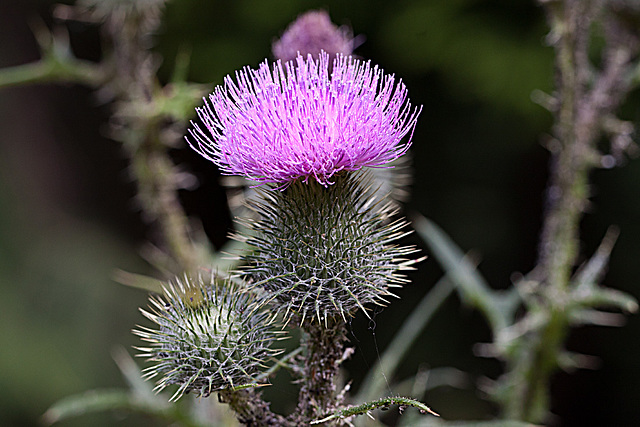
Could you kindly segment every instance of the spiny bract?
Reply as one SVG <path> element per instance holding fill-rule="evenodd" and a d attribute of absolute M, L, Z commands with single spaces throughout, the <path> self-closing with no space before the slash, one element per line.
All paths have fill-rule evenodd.
<path fill-rule="evenodd" d="M 156 330 L 140 326 L 133 332 L 152 346 L 137 348 L 143 352 L 138 356 L 147 358 L 154 364 L 144 370 L 146 379 L 160 376 L 155 390 L 160 391 L 173 383 L 180 386 L 170 400 L 176 400 L 189 391 L 199 396 L 207 396 L 213 391 L 257 385 L 255 377 L 264 367 L 265 360 L 279 352 L 268 348 L 280 333 L 271 329 L 272 317 L 265 310 L 253 310 L 254 297 L 240 289 L 229 281 L 219 284 L 215 281 L 205 282 L 201 276 L 193 278 L 186 276 L 169 283 L 165 288 L 164 296 L 150 296 L 150 311 L 141 310 L 142 314 L 160 327 Z"/>
<path fill-rule="evenodd" d="M 259 190 L 261 199 L 250 204 L 260 217 L 257 221 L 245 220 L 246 225 L 255 231 L 254 235 L 243 239 L 255 249 L 244 257 L 248 264 L 241 272 L 254 280 L 253 286 L 264 288 L 266 300 L 274 310 L 282 312 L 288 320 L 294 315 L 301 324 L 316 321 L 326 324 L 333 318 L 345 319 L 360 308 L 366 313 L 364 306 L 369 303 L 384 304 L 387 296 L 393 296 L 388 287 L 398 286 L 406 280 L 398 271 L 410 269 L 416 260 L 405 258 L 416 251 L 413 247 L 398 247 L 393 242 L 406 234 L 404 220 L 391 221 L 392 208 L 389 202 L 381 199 L 371 187 L 371 176 L 363 173 L 344 173 L 337 176 L 334 184 L 326 188 L 313 180 L 306 183 L 300 180 L 293 183 L 284 191 Z"/>

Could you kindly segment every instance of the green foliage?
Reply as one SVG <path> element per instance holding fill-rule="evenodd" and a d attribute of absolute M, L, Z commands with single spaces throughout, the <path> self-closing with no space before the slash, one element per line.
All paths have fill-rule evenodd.
<path fill-rule="evenodd" d="M 639 309 L 635 298 L 625 293 L 599 286 L 597 282 L 603 275 L 617 233 L 608 233 L 594 256 L 578 270 L 568 292 L 555 298 L 561 298 L 561 312 L 540 296 L 540 283 L 530 279 L 523 279 L 507 292 L 493 290 L 463 255 L 461 251 L 439 227 L 425 217 L 418 217 L 413 221 L 417 231 L 429 246 L 436 259 L 456 286 L 462 300 L 479 310 L 486 318 L 492 329 L 494 342 L 484 346 L 484 354 L 504 360 L 510 368 L 493 386 L 487 389 L 491 397 L 504 405 L 507 417 L 514 416 L 521 401 L 525 396 L 514 399 L 514 393 L 518 393 L 522 383 L 533 384 L 543 380 L 558 368 L 571 369 L 586 367 L 590 359 L 586 356 L 567 352 L 561 346 L 568 326 L 592 325 L 617 326 L 621 323 L 614 314 L 597 310 L 592 307 L 611 308 L 633 313 Z M 546 386 L 532 388 L 536 394 L 529 396 L 531 406 L 527 409 L 532 416 L 543 419 L 548 409 L 549 392 Z M 523 305 L 526 309 L 525 315 L 516 316 L 516 310 Z"/>
<path fill-rule="evenodd" d="M 123 348 L 114 353 L 114 358 L 129 385 L 129 389 L 103 389 L 91 390 L 80 394 L 69 396 L 56 402 L 46 411 L 41 420 L 46 425 L 64 422 L 77 417 L 85 419 L 87 414 L 111 411 L 135 413 L 174 423 L 184 427 L 233 426 L 237 424 L 231 415 L 226 415 L 221 411 L 210 411 L 208 420 L 202 415 L 206 412 L 196 410 L 194 403 L 184 399 L 179 402 L 168 403 L 169 396 L 164 393 L 157 393 L 153 391 L 149 383 L 141 379 L 141 372 L 135 363 Z"/>
<path fill-rule="evenodd" d="M 105 81 L 105 72 L 98 66 L 88 61 L 80 60 L 73 55 L 69 42 L 68 34 L 61 31 L 57 34 L 53 34 L 41 23 L 34 27 L 34 34 L 39 45 L 42 57 L 40 61 L 4 69 L 0 73 L 0 88 L 29 84 L 47 82 L 69 83 L 69 82 L 85 84 L 91 86 L 97 86 Z"/>
<path fill-rule="evenodd" d="M 505 292 L 493 290 L 475 268 L 469 259 L 465 257 L 460 248 L 436 225 L 431 221 L 421 216 L 416 216 L 413 221 L 414 226 L 419 234 L 429 246 L 437 261 L 441 264 L 447 275 L 455 284 L 460 296 L 464 302 L 479 309 L 488 321 L 496 335 L 513 322 L 513 318 L 520 303 L 518 292 L 515 288 Z"/>

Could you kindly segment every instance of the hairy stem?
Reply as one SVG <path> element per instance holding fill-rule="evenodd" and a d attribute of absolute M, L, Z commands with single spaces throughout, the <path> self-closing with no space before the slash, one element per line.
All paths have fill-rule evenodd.
<path fill-rule="evenodd" d="M 113 47 L 112 60 L 114 67 L 114 78 L 110 85 L 118 100 L 113 122 L 113 136 L 122 142 L 131 158 L 132 174 L 138 185 L 138 200 L 146 218 L 158 226 L 160 244 L 175 264 L 166 267 L 175 272 L 196 270 L 199 262 L 197 251 L 190 239 L 191 232 L 187 218 L 178 198 L 178 179 L 176 169 L 167 153 L 172 137 L 171 121 L 153 108 L 157 102 L 156 98 L 162 93 L 156 78 L 154 60 L 149 50 L 151 37 L 160 23 L 162 6 L 158 5 L 152 8 L 130 9 L 124 15 L 115 10 L 106 19 L 104 30 Z"/>
<path fill-rule="evenodd" d="M 306 328 L 306 335 L 303 339 L 302 345 L 305 352 L 305 363 L 303 369 L 302 384 L 299 394 L 297 411 L 293 416 L 295 422 L 299 425 L 304 425 L 329 413 L 336 412 L 341 402 L 336 401 L 336 388 L 335 379 L 344 355 L 344 343 L 346 339 L 346 329 L 343 322 L 337 321 L 339 323 L 326 327 L 314 323 Z"/>
<path fill-rule="evenodd" d="M 259 393 L 254 388 L 234 391 L 223 391 L 219 392 L 219 398 L 220 402 L 228 404 L 235 413 L 240 423 L 250 426 L 280 426 L 285 427 L 289 426 L 293 427 L 294 425 L 280 415 L 273 413 L 269 408 L 269 404 L 262 400 Z"/>
<path fill-rule="evenodd" d="M 156 144 L 144 145 L 131 154 L 131 167 L 138 185 L 138 200 L 147 217 L 157 223 L 164 250 L 166 250 L 177 265 L 173 269 L 188 271 L 195 271 L 198 265 L 198 259 L 188 235 L 189 225 L 185 214 L 177 196 L 176 180 L 174 178 L 174 166 L 163 148 L 159 148 Z"/>
<path fill-rule="evenodd" d="M 504 394 L 504 417 L 538 423 L 544 421 L 549 412 L 549 388 L 551 377 L 558 367 L 558 358 L 569 330 L 569 321 L 566 308 L 572 285 L 572 275 L 576 264 L 580 246 L 579 225 L 589 201 L 589 172 L 599 165 L 600 158 L 596 146 L 602 134 L 604 118 L 613 113 L 630 89 L 630 72 L 634 66 L 631 60 L 638 52 L 638 40 L 609 13 L 607 0 L 539 0 L 545 6 L 551 29 L 550 39 L 556 52 L 557 109 L 555 113 L 554 136 L 556 140 L 551 146 L 552 164 L 547 207 L 544 220 L 539 251 L 539 261 L 532 275 L 539 284 L 536 301 L 529 304 L 527 317 L 539 316 L 539 326 L 528 333 L 523 343 L 507 363 L 508 392 Z M 605 28 L 605 46 L 601 69 L 593 73 L 589 59 L 589 42 L 592 32 L 592 24 L 599 20 Z"/>

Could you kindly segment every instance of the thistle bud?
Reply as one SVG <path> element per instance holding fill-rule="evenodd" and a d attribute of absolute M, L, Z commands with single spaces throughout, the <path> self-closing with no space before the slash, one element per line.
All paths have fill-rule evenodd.
<path fill-rule="evenodd" d="M 245 223 L 256 233 L 244 240 L 255 249 L 245 257 L 248 265 L 242 272 L 255 280 L 254 286 L 264 288 L 266 297 L 275 310 L 282 312 L 287 319 L 294 317 L 302 324 L 316 321 L 326 325 L 336 318 L 346 319 L 359 309 L 366 313 L 365 306 L 370 303 L 385 305 L 386 298 L 393 295 L 389 288 L 399 286 L 406 280 L 398 272 L 409 268 L 416 261 L 405 257 L 417 251 L 411 247 L 399 247 L 393 242 L 406 234 L 404 220 L 389 221 L 393 211 L 390 203 L 377 197 L 371 189 L 372 178 L 366 173 L 342 173 L 335 176 L 335 183 L 327 187 L 314 180 L 294 182 L 283 191 L 259 190 L 260 200 L 250 204 L 260 217 L 258 221 Z"/>
<path fill-rule="evenodd" d="M 353 51 L 355 45 L 351 30 L 347 27 L 338 27 L 332 23 L 328 13 L 322 10 L 307 12 L 301 15 L 289 26 L 280 39 L 275 42 L 272 48 L 275 58 L 284 61 L 294 60 L 299 54 L 305 57 L 309 55 L 318 58 L 321 51 L 325 51 L 333 58 L 337 54 L 350 55 Z"/>
<path fill-rule="evenodd" d="M 143 371 L 146 379 L 160 377 L 155 388 L 158 392 L 173 384 L 180 386 L 170 400 L 178 400 L 184 393 L 193 392 L 198 396 L 207 396 L 212 392 L 253 386 L 257 385 L 255 377 L 264 367 L 265 360 L 279 352 L 269 348 L 279 333 L 271 330 L 272 318 L 266 311 L 252 308 L 254 298 L 251 294 L 244 292 L 230 281 L 220 284 L 216 281 L 205 282 L 201 276 L 193 278 L 186 276 L 171 282 L 165 287 L 163 296 L 150 296 L 149 311 L 141 309 L 142 314 L 157 325 L 157 330 L 140 326 L 133 332 L 151 346 L 138 348 L 142 353 L 138 356 L 145 357 L 154 364 Z"/>

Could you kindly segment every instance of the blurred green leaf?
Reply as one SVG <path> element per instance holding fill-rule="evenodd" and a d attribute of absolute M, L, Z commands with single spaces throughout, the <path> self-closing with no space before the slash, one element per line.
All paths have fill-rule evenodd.
<path fill-rule="evenodd" d="M 87 414 L 117 410 L 122 410 L 151 416 L 171 422 L 186 427 L 207 427 L 225 425 L 237 425 L 233 416 L 228 417 L 216 407 L 209 406 L 200 400 L 197 405 L 189 405 L 190 398 L 171 404 L 166 394 L 154 392 L 150 383 L 142 379 L 141 372 L 137 365 L 125 350 L 119 346 L 114 352 L 113 356 L 129 386 L 130 390 L 118 389 L 105 389 L 93 390 L 64 398 L 50 407 L 42 417 L 42 422 L 48 425 Z M 202 407 L 207 407 L 209 412 L 205 415 Z"/>
<path fill-rule="evenodd" d="M 611 226 L 608 230 L 602 241 L 593 256 L 583 265 L 579 268 L 572 281 L 579 287 L 584 286 L 589 286 L 593 283 L 598 283 L 602 278 L 608 265 L 611 253 L 615 243 L 619 235 L 619 228 Z"/>
<path fill-rule="evenodd" d="M 84 84 L 94 88 L 105 81 L 105 74 L 102 67 L 89 61 L 81 60 L 74 56 L 69 41 L 69 35 L 61 28 L 56 28 L 53 32 L 48 29 L 45 24 L 36 20 L 32 25 L 34 35 L 39 45 L 42 58 L 37 61 L 12 67 L 8 67 L 0 69 L 0 88 L 32 84 L 53 82 L 60 83 L 73 83 Z"/>
<path fill-rule="evenodd" d="M 619 309 L 628 313 L 634 313 L 638 311 L 638 302 L 634 297 L 627 293 L 618 290 L 602 287 L 595 284 L 589 287 L 583 287 L 571 293 L 572 297 L 571 299 L 572 303 L 585 307 L 606 307 Z"/>
<path fill-rule="evenodd" d="M 460 388 L 471 387 L 472 383 L 468 374 L 458 369 L 450 367 L 440 367 L 427 369 L 420 371 L 415 375 L 393 386 L 394 390 L 401 394 L 411 395 L 417 397 L 422 397 L 427 392 L 436 388 L 446 386 Z"/>
<path fill-rule="evenodd" d="M 151 292 L 159 293 L 163 293 L 163 282 L 157 279 L 144 275 L 128 272 L 118 269 L 114 271 L 112 276 L 113 280 L 120 284 L 134 288 Z"/>
<path fill-rule="evenodd" d="M 413 224 L 418 233 L 429 247 L 433 255 L 445 271 L 448 276 L 455 284 L 461 298 L 464 302 L 477 308 L 486 318 L 495 334 L 512 324 L 515 311 L 520 303 L 520 298 L 515 289 L 508 291 L 498 291 L 491 289 L 472 263 L 464 255 L 461 249 L 453 242 L 449 236 L 434 223 L 421 215 L 414 215 Z"/>
<path fill-rule="evenodd" d="M 143 401 L 151 401 L 161 399 L 165 402 L 164 398 L 160 398 L 159 395 L 154 392 L 151 383 L 142 379 L 142 373 L 138 366 L 132 358 L 123 347 L 117 347 L 112 351 L 112 356 L 117 365 L 130 388 L 131 392 Z"/>
<path fill-rule="evenodd" d="M 101 390 L 93 390 L 80 394 L 67 397 L 52 405 L 45 413 L 42 418 L 43 423 L 50 425 L 68 419 L 91 413 L 118 410 L 125 410 L 152 416 L 174 422 L 185 427 L 211 427 L 212 424 L 197 421 L 183 411 L 181 405 L 176 404 L 170 405 L 165 401 L 158 399 L 151 401 L 143 401 L 125 390 L 105 389 Z"/>
<path fill-rule="evenodd" d="M 393 377 L 398 367 L 413 344 L 438 309 L 453 290 L 454 286 L 448 277 L 444 277 L 425 295 L 417 306 L 405 320 L 393 339 L 377 362 L 369 371 L 360 388 L 359 394 L 355 397 L 354 401 L 369 401 L 383 394 L 387 377 Z"/>
<path fill-rule="evenodd" d="M 49 408 L 43 416 L 42 420 L 46 425 L 50 425 L 66 419 L 93 412 L 99 412 L 118 409 L 133 409 L 135 405 L 132 402 L 128 393 L 124 390 L 108 389 L 102 390 L 94 390 L 62 399 Z M 148 408 L 144 408 L 143 412 L 147 412 Z"/>

